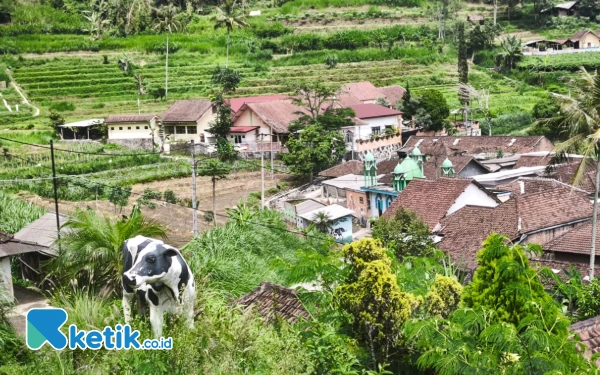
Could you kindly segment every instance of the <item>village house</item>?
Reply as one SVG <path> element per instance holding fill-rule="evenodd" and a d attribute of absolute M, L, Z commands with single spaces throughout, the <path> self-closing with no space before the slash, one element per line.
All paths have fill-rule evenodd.
<path fill-rule="evenodd" d="M 290 97 L 287 95 L 279 95 L 265 95 L 249 97 L 245 97 L 233 98 L 227 99 L 232 111 L 234 114 L 238 112 L 245 103 L 251 103 L 280 100 L 287 99 Z"/>
<path fill-rule="evenodd" d="M 436 234 L 442 237 L 439 248 L 448 253 L 454 261 L 469 269 L 474 269 L 476 265 L 475 259 L 483 241 L 492 233 L 504 234 L 515 243 L 534 243 L 546 247 L 556 238 L 586 223 L 592 216 L 592 206 L 586 192 L 551 179 L 535 178 L 521 178 L 507 185 L 499 187 L 497 193 L 506 192 L 509 196 L 508 200 L 496 207 L 478 207 L 467 205 L 442 220 Z M 576 260 L 576 257 L 552 254 L 561 248 L 557 245 L 549 248 L 541 259 Z"/>
<path fill-rule="evenodd" d="M 164 135 L 168 138 L 170 142 L 188 142 L 193 140 L 196 143 L 207 145 L 215 143 L 215 136 L 208 132 L 210 124 L 214 119 L 215 113 L 215 109 L 210 101 L 206 99 L 198 99 L 196 100 L 178 100 L 167 109 L 163 114 L 161 118 Z"/>
<path fill-rule="evenodd" d="M 313 211 L 320 208 L 324 207 L 326 205 L 313 199 L 291 199 L 283 202 L 283 218 L 289 222 L 294 223 L 297 227 L 302 228 L 303 226 L 303 220 L 300 215 Z"/>
<path fill-rule="evenodd" d="M 102 127 L 104 123 L 104 119 L 90 119 L 62 124 L 57 126 L 58 133 L 62 140 L 101 140 L 105 135 Z"/>
<path fill-rule="evenodd" d="M 354 212 L 338 204 L 333 204 L 331 205 L 322 207 L 299 215 L 302 220 L 302 224 L 301 229 L 307 229 L 312 224 L 318 224 L 322 217 L 328 221 L 328 229 L 329 233 L 337 243 L 351 243 L 353 239 L 353 235 L 352 220 L 354 216 Z"/>
<path fill-rule="evenodd" d="M 151 114 L 149 115 L 112 115 L 107 117 L 104 122 L 107 129 L 108 139 L 109 143 L 115 143 L 127 146 L 142 147 L 152 149 L 154 144 L 160 144 L 158 116 Z"/>
<path fill-rule="evenodd" d="M 568 2 L 560 3 L 550 8 L 545 9 L 540 12 L 543 14 L 548 14 L 552 16 L 558 17 L 562 17 L 575 16 L 578 14 L 578 1 L 570 1 Z"/>
<path fill-rule="evenodd" d="M 345 107 L 362 104 L 380 104 L 385 101 L 391 108 L 395 107 L 397 103 L 402 97 L 406 91 L 403 87 L 396 85 L 377 88 L 371 82 L 356 82 L 352 83 L 349 83 L 343 86 L 340 93 L 337 98 L 338 102 Z"/>

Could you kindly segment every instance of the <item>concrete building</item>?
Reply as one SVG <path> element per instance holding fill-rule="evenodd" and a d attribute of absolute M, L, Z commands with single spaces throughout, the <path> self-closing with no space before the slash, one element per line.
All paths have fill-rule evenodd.
<path fill-rule="evenodd" d="M 112 115 L 107 117 L 104 122 L 106 126 L 108 135 L 108 141 L 112 143 L 116 143 L 128 146 L 146 146 L 143 148 L 152 148 L 154 144 L 161 144 L 158 122 L 158 116 L 151 114 L 149 115 Z"/>
<path fill-rule="evenodd" d="M 196 100 L 178 100 L 165 111 L 161 118 L 164 135 L 168 138 L 170 142 L 188 142 L 192 140 L 196 143 L 207 145 L 215 143 L 215 137 L 208 130 L 215 116 L 215 109 L 210 101 L 206 99 L 200 99 Z"/>
<path fill-rule="evenodd" d="M 308 228 L 310 224 L 317 224 L 321 215 L 329 221 L 329 234 L 332 235 L 336 242 L 341 243 L 351 243 L 353 239 L 352 232 L 352 218 L 355 216 L 353 211 L 334 203 L 333 205 L 327 206 L 299 215 L 302 219 L 302 229 Z"/>

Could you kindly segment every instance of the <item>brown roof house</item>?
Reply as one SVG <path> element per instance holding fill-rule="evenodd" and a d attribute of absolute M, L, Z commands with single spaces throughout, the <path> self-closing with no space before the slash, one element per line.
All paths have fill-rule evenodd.
<path fill-rule="evenodd" d="M 397 210 L 401 207 L 415 212 L 432 231 L 439 230 L 440 220 L 468 205 L 492 208 L 497 207 L 500 203 L 496 196 L 488 191 L 474 180 L 459 178 L 444 178 L 435 180 L 415 179 L 402 191 L 383 215 L 383 217 L 390 218 L 394 216 Z"/>
<path fill-rule="evenodd" d="M 108 142 L 136 148 L 153 149 L 154 145 L 161 143 L 158 122 L 158 116 L 151 114 L 149 115 L 112 115 L 107 117 L 104 122 L 108 133 Z"/>
<path fill-rule="evenodd" d="M 27 279 L 38 282 L 44 278 L 41 272 L 41 265 L 52 257 L 57 255 L 54 243 L 57 237 L 56 216 L 54 213 L 47 213 L 32 223 L 28 225 L 13 235 L 0 232 L 0 287 L 6 288 L 12 296 L 13 292 L 10 262 L 10 257 L 19 256 L 22 273 Z M 59 218 L 61 225 L 65 223 L 67 218 L 61 215 Z"/>
<path fill-rule="evenodd" d="M 255 311 L 268 322 L 271 323 L 279 319 L 281 319 L 293 324 L 297 322 L 301 319 L 310 320 L 310 315 L 303 306 L 297 295 L 295 290 L 271 283 L 267 282 L 263 282 L 260 286 L 250 293 L 241 297 L 233 302 L 234 305 L 242 307 L 246 311 Z"/>
<path fill-rule="evenodd" d="M 343 176 L 350 174 L 362 175 L 363 171 L 363 162 L 358 160 L 351 160 L 334 166 L 319 173 L 319 176 L 329 178 L 335 178 Z"/>
<path fill-rule="evenodd" d="M 449 155 L 471 155 L 479 159 L 492 159 L 501 156 L 507 156 L 515 154 L 521 154 L 539 151 L 544 151 L 551 152 L 554 146 L 550 140 L 543 136 L 493 136 L 471 137 L 441 136 L 411 136 L 401 149 L 406 152 L 410 152 L 414 147 L 418 147 L 424 155 L 428 155 L 435 154 L 439 148 L 442 142 L 447 149 Z"/>
<path fill-rule="evenodd" d="M 496 208 L 475 207 L 468 204 L 442 220 L 436 234 L 443 237 L 439 248 L 448 253 L 455 261 L 474 269 L 476 253 L 481 249 L 482 242 L 492 233 L 506 234 L 513 242 L 538 244 L 545 246 L 553 240 L 588 221 L 592 214 L 592 205 L 587 196 L 579 191 L 574 191 L 571 186 L 549 179 L 519 179 L 501 188 L 510 194 L 510 198 Z M 543 259 L 556 259 L 549 250 Z"/>
<path fill-rule="evenodd" d="M 578 1 L 567 1 L 569 2 L 560 3 L 550 8 L 544 9 L 539 13 L 545 13 L 557 17 L 563 17 L 574 16 L 578 14 Z"/>
<path fill-rule="evenodd" d="M 215 109 L 210 100 L 204 99 L 196 99 L 194 100 L 178 100 L 165 111 L 161 117 L 163 131 L 169 142 L 189 142 L 193 140 L 196 144 L 200 144 L 207 145 L 215 143 L 215 137 L 207 131 L 210 127 L 210 122 L 214 120 L 215 114 Z"/>
<path fill-rule="evenodd" d="M 359 104 L 377 104 L 378 100 L 385 100 L 391 107 L 395 107 L 397 102 L 402 98 L 406 90 L 402 87 L 397 85 L 377 88 L 371 83 L 366 81 L 364 82 L 355 82 L 344 85 L 338 98 L 340 104 L 346 107 Z"/>

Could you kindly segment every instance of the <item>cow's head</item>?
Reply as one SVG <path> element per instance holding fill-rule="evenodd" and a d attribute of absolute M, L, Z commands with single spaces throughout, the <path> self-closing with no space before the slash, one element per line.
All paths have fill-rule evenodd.
<path fill-rule="evenodd" d="M 180 254 L 178 250 L 170 246 L 159 243 L 152 243 L 142 250 L 139 254 L 136 261 L 131 268 L 131 269 L 124 273 L 124 277 L 129 281 L 129 285 L 134 288 L 138 288 L 145 283 L 150 284 L 162 281 L 172 268 L 173 262 L 173 258 Z"/>

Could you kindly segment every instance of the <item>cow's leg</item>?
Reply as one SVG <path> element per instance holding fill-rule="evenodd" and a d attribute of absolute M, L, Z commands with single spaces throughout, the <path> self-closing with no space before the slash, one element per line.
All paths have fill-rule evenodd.
<path fill-rule="evenodd" d="M 162 334 L 163 325 L 164 321 L 164 313 L 162 309 L 158 306 L 150 304 L 150 321 L 154 335 L 154 338 L 159 338 Z"/>
<path fill-rule="evenodd" d="M 125 323 L 129 324 L 131 320 L 131 304 L 135 296 L 135 293 L 127 293 L 124 289 L 123 294 L 123 296 L 122 303 L 124 315 Z"/>

